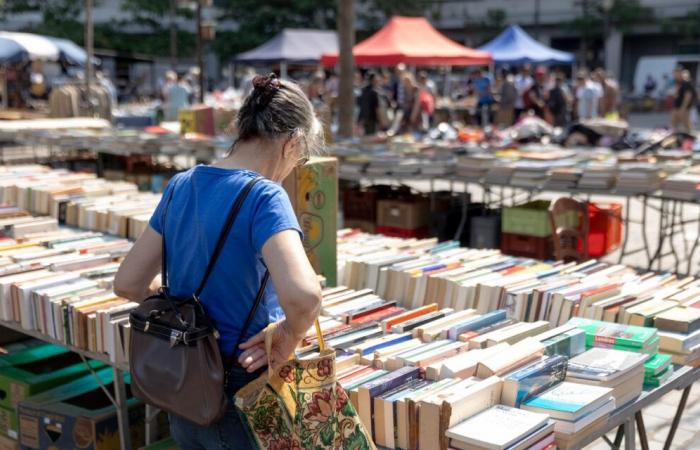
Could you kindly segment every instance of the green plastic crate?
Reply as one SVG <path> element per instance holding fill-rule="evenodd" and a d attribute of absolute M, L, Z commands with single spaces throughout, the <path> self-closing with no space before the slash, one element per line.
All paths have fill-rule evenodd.
<path fill-rule="evenodd" d="M 547 237 L 552 235 L 552 232 L 549 219 L 549 212 L 550 200 L 537 200 L 515 206 L 503 208 L 501 229 L 503 233 L 507 233 L 539 237 Z M 577 227 L 579 222 L 578 213 L 572 210 L 570 213 L 559 215 L 556 219 L 557 226 L 573 227 Z"/>
<path fill-rule="evenodd" d="M 548 210 L 550 203 L 548 200 L 538 200 L 515 206 L 503 208 L 502 221 L 502 232 L 507 233 L 525 235 L 539 237 L 546 237 L 552 234 L 549 221 Z"/>

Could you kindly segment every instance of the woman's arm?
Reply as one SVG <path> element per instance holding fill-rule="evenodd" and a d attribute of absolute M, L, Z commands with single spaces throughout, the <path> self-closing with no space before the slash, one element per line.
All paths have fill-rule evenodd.
<path fill-rule="evenodd" d="M 294 230 L 286 230 L 271 236 L 263 246 L 262 253 L 286 317 L 275 330 L 273 337 L 273 353 L 271 357 L 274 367 L 278 367 L 285 362 L 317 318 L 321 302 L 321 289 L 316 275 L 306 255 L 298 232 Z M 262 331 L 240 346 L 244 351 L 239 358 L 240 363 L 251 372 L 267 364 L 264 342 L 265 331 Z"/>
<path fill-rule="evenodd" d="M 155 293 L 161 284 L 159 274 L 161 266 L 162 244 L 162 236 L 149 226 L 134 245 L 120 266 L 114 281 L 114 292 L 119 296 L 134 301 L 140 301 Z"/>

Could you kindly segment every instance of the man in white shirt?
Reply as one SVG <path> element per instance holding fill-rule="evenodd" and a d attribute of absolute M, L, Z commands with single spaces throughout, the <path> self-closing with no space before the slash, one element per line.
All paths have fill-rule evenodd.
<path fill-rule="evenodd" d="M 602 95 L 602 87 L 591 81 L 586 72 L 581 71 L 577 74 L 576 83 L 576 99 L 578 120 L 581 121 L 588 119 L 596 118 L 598 115 L 598 106 L 599 100 Z"/>
<path fill-rule="evenodd" d="M 531 75 L 531 67 L 528 65 L 524 65 L 516 76 L 514 82 L 517 94 L 514 106 L 515 106 L 515 121 L 521 115 L 525 107 L 523 97 L 526 91 L 533 85 L 534 81 Z"/>

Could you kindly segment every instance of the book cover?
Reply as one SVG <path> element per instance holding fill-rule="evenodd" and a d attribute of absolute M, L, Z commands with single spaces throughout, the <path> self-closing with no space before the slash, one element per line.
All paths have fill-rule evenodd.
<path fill-rule="evenodd" d="M 573 357 L 582 353 L 586 350 L 586 333 L 581 329 L 575 328 L 541 341 L 545 348 L 545 355 L 563 355 L 569 358 Z"/>
<path fill-rule="evenodd" d="M 642 348 L 657 335 L 657 330 L 653 328 L 617 324 L 576 317 L 570 319 L 569 323 L 579 328 L 583 329 L 586 333 L 586 343 L 587 347 L 602 346 L 609 346 L 627 348 Z"/>
<path fill-rule="evenodd" d="M 597 381 L 607 381 L 615 379 L 629 372 L 635 368 L 643 364 L 649 356 L 647 354 L 604 348 L 593 348 L 569 360 L 568 377 L 585 379 Z"/>
<path fill-rule="evenodd" d="M 373 422 L 372 418 L 373 412 L 373 404 L 372 399 L 377 396 L 411 380 L 420 378 L 420 369 L 415 367 L 404 367 L 361 385 L 358 388 L 358 413 L 367 430 L 373 435 Z"/>
<path fill-rule="evenodd" d="M 449 438 L 481 448 L 500 450 L 510 447 L 542 427 L 547 425 L 549 418 L 546 414 L 535 413 L 503 405 L 496 405 L 448 429 L 446 434 Z"/>
<path fill-rule="evenodd" d="M 588 412 L 592 410 L 596 409 L 611 398 L 612 389 L 608 388 L 583 384 L 564 381 L 547 390 L 539 395 L 531 398 L 522 403 L 521 408 L 532 411 L 548 413 L 553 418 L 565 420 L 574 421 Z"/>
<path fill-rule="evenodd" d="M 462 323 L 456 325 L 450 328 L 447 332 L 447 337 L 450 339 L 456 340 L 460 334 L 480 329 L 497 323 L 506 319 L 506 310 L 502 309 L 490 312 L 477 317 L 471 318 Z"/>
<path fill-rule="evenodd" d="M 504 377 L 504 382 L 501 403 L 510 406 L 519 407 L 522 402 L 545 391 L 566 378 L 567 366 L 567 358 L 560 355 L 553 356 L 545 356 L 540 360 L 530 364 Z"/>

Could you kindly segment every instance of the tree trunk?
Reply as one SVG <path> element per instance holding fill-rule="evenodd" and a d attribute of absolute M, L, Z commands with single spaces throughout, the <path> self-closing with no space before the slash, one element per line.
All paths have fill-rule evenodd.
<path fill-rule="evenodd" d="M 352 48 L 354 45 L 354 15 L 353 0 L 338 0 L 338 14 L 337 16 L 339 48 L 339 65 L 340 69 L 338 102 L 339 112 L 339 122 L 338 135 L 341 137 L 352 137 L 354 125 L 354 114 L 355 100 L 353 91 L 354 73 L 354 62 L 352 52 Z"/>

